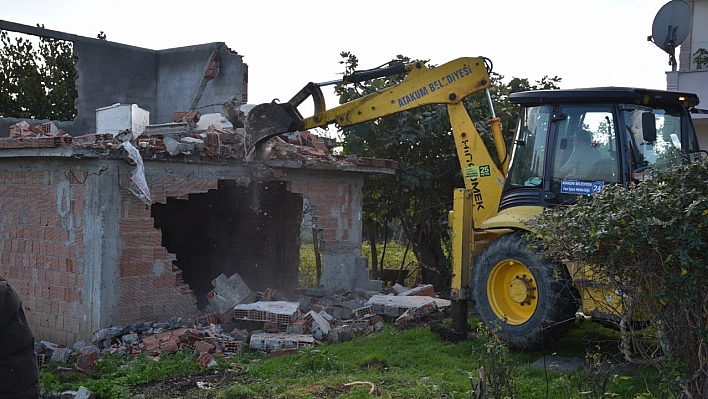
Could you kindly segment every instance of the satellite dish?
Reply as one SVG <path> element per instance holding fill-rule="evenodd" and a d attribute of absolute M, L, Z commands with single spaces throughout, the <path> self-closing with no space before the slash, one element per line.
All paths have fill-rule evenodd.
<path fill-rule="evenodd" d="M 672 0 L 664 5 L 655 16 L 652 27 L 652 32 L 651 41 L 660 48 L 669 54 L 671 63 L 673 71 L 677 67 L 674 53 L 676 48 L 683 42 L 691 31 L 692 21 L 692 13 L 691 6 L 681 0 Z"/>

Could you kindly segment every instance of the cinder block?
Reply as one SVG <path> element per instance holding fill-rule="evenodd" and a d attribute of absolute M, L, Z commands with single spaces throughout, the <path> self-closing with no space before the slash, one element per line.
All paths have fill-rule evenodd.
<path fill-rule="evenodd" d="M 194 344 L 195 350 L 199 352 L 200 353 L 214 353 L 215 348 L 212 344 L 205 341 L 196 341 Z"/>
<path fill-rule="evenodd" d="M 214 359 L 209 353 L 204 352 L 199 355 L 197 359 L 197 363 L 200 368 L 210 368 L 218 366 L 218 364 Z"/>
<path fill-rule="evenodd" d="M 248 332 L 235 328 L 232 332 L 231 334 L 237 342 L 238 341 L 244 342 L 248 341 Z"/>
<path fill-rule="evenodd" d="M 357 319 L 361 319 L 367 316 L 373 315 L 377 314 L 376 313 L 373 307 L 373 306 L 369 305 L 370 306 L 366 306 L 355 309 L 352 312 Z"/>

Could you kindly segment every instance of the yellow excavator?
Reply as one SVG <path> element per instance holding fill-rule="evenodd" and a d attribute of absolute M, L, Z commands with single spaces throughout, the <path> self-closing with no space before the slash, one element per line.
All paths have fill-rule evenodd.
<path fill-rule="evenodd" d="M 463 333 L 468 330 L 467 313 L 468 301 L 473 300 L 482 320 L 512 347 L 535 348 L 552 343 L 566 333 L 578 313 L 605 322 L 617 320 L 621 299 L 613 287 L 603 284 L 582 265 L 555 263 L 541 256 L 541 250 L 529 244 L 524 236 L 531 228 L 529 224 L 544 208 L 575 203 L 579 196 L 595 194 L 606 186 L 642 180 L 651 169 L 666 168 L 676 163 L 675 153 L 678 149 L 688 160 L 702 157 L 689 111 L 700 102 L 696 94 L 620 87 L 531 91 L 511 94 L 510 101 L 520 106 L 520 118 L 510 152 L 505 144 L 489 91 L 491 62 L 483 57 L 457 59 L 433 68 L 420 61 L 353 73 L 335 81 L 308 84 L 287 103 L 268 103 L 246 108 L 242 112 L 249 150 L 267 138 L 283 133 L 326 126 L 335 123 L 342 127 L 353 125 L 429 104 L 446 104 L 465 186 L 455 190 L 453 207 L 449 216 L 452 238 L 453 279 L 450 296 L 453 301 L 453 329 Z M 400 83 L 330 109 L 326 107 L 320 87 L 333 84 L 349 84 L 397 74 L 406 75 Z M 485 90 L 492 118 L 489 122 L 497 157 L 493 158 L 465 108 L 463 98 Z M 311 96 L 314 103 L 314 114 L 304 119 L 297 108 Z"/>

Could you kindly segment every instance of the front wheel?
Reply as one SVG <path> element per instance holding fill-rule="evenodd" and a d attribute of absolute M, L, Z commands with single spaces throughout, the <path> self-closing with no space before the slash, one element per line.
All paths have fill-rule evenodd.
<path fill-rule="evenodd" d="M 550 344 L 566 334 L 571 325 L 578 307 L 574 288 L 570 284 L 570 278 L 565 266 L 551 262 L 541 257 L 538 249 L 531 247 L 521 233 L 503 235 L 492 241 L 482 250 L 473 267 L 472 287 L 473 297 L 482 320 L 504 340 L 510 347 L 533 349 Z"/>

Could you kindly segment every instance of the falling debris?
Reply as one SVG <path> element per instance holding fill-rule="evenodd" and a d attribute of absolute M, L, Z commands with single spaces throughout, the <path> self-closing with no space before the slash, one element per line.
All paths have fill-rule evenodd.
<path fill-rule="evenodd" d="M 227 278 L 223 273 L 212 282 L 214 289 L 206 295 L 210 305 L 220 313 L 225 314 L 229 312 L 233 312 L 233 308 L 237 305 L 247 300 L 252 294 L 251 290 L 237 272 Z"/>

